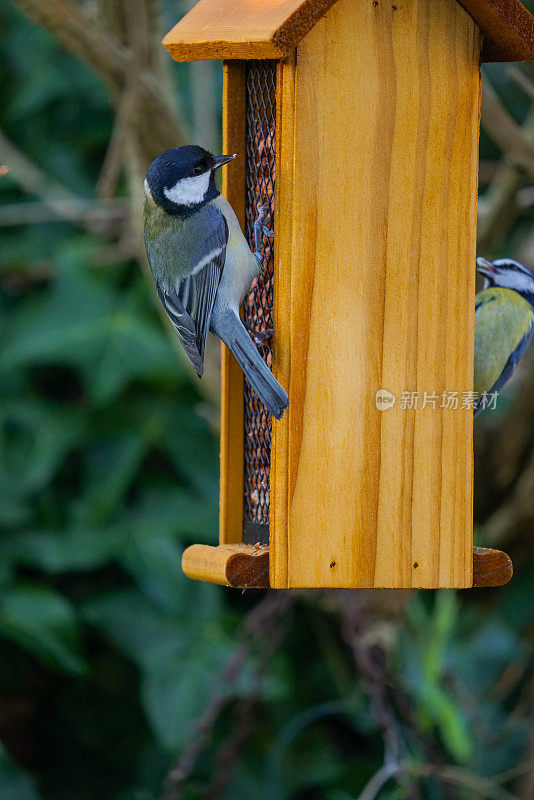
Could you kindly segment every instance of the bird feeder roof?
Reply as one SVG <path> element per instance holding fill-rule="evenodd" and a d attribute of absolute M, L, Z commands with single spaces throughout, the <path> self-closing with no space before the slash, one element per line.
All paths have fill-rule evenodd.
<path fill-rule="evenodd" d="M 200 0 L 165 37 L 162 42 L 176 61 L 220 59 L 279 59 L 287 56 L 337 0 Z M 483 32 L 482 61 L 511 61 L 534 60 L 534 18 L 519 0 L 458 0 Z"/>

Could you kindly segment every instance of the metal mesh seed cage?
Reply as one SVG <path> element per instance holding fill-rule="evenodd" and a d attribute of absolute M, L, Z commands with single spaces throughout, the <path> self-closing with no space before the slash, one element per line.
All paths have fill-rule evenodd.
<path fill-rule="evenodd" d="M 253 250 L 253 225 L 259 205 L 268 205 L 268 211 L 265 221 L 267 228 L 273 230 L 274 216 L 276 99 L 276 79 L 277 61 L 248 61 L 246 69 L 246 235 Z M 270 466 L 271 446 L 271 416 L 245 380 L 244 397 L 244 521 L 243 540 L 248 543 L 269 543 Z M 264 331 L 272 328 L 274 252 L 273 240 L 264 236 L 262 244 L 263 261 L 261 275 L 254 283 L 244 303 L 244 321 L 253 330 Z M 260 354 L 269 367 L 273 364 L 270 340 L 258 347 Z"/>

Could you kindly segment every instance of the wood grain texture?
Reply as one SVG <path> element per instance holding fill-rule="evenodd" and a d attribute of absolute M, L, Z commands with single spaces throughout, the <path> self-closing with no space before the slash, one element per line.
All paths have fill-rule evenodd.
<path fill-rule="evenodd" d="M 483 33 L 483 43 L 481 60 L 485 62 L 500 61 L 529 61 L 534 59 L 534 18 L 519 0 L 458 0 L 461 4 L 477 23 Z"/>
<path fill-rule="evenodd" d="M 287 57 L 310 30 L 334 4 L 337 0 L 200 0 L 186 16 L 165 36 L 163 43 L 176 61 L 186 61 L 208 59 L 274 59 Z M 484 35 L 482 57 L 484 61 L 517 61 L 534 59 L 534 19 L 519 0 L 460 0 L 461 4 L 476 22 Z M 353 0 L 361 12 L 373 0 Z M 390 9 L 392 4 L 381 0 L 378 4 Z M 397 6 L 400 11 L 403 6 L 401 1 Z"/>
<path fill-rule="evenodd" d="M 480 80 L 478 65 L 481 39 L 473 21 L 455 0 L 405 0 L 397 6 L 340 0 L 297 47 L 296 67 L 282 66 L 282 133 L 277 168 L 276 347 L 274 367 L 291 397 L 288 412 L 275 429 L 271 484 L 271 586 L 276 587 L 467 587 L 472 585 L 472 411 L 439 409 L 442 391 L 470 392 L 473 382 L 475 242 Z M 402 391 L 438 394 L 437 409 L 404 410 L 400 403 Z M 379 413 L 374 396 L 382 387 L 397 395 L 395 408 Z"/>
<path fill-rule="evenodd" d="M 509 582 L 513 575 L 513 566 L 510 557 L 505 553 L 501 551 L 482 547 L 473 547 L 473 587 L 496 587 L 504 585 Z"/>
<path fill-rule="evenodd" d="M 235 544 L 215 547 L 204 545 L 192 545 L 183 553 L 182 564 L 184 573 L 192 579 L 239 588 L 269 588 L 269 547 L 258 548 L 251 545 Z M 480 547 L 473 547 L 473 588 L 499 587 L 509 582 L 513 575 L 513 566 L 510 557 L 502 551 Z"/>
<path fill-rule="evenodd" d="M 334 4 L 336 0 L 200 0 L 193 8 L 163 39 L 163 43 L 175 60 L 182 61 L 209 59 L 277 59 L 287 56 L 327 10 Z"/>
<path fill-rule="evenodd" d="M 244 409 L 243 374 L 237 362 L 227 347 L 221 343 L 221 408 L 219 540 L 221 544 L 242 541 L 243 518 L 244 448 L 243 419 Z M 232 206 L 242 226 L 245 221 L 245 141 L 246 129 L 245 106 L 245 65 L 241 62 L 226 62 L 223 67 L 223 153 L 237 153 L 237 158 L 223 168 L 223 193 Z"/>
<path fill-rule="evenodd" d="M 273 371 L 278 381 L 289 391 L 291 376 L 291 359 L 292 353 L 289 338 L 292 314 L 291 273 L 292 256 L 293 182 L 295 111 L 295 79 L 296 53 L 291 58 L 279 62 L 277 75 L 276 126 L 276 152 L 277 176 L 275 196 L 275 247 L 273 309 Z M 290 464 L 288 428 L 290 416 L 295 412 L 291 404 L 282 422 L 273 419 L 272 424 L 270 501 L 270 539 L 271 563 L 276 564 L 276 577 L 279 585 L 286 585 L 288 561 L 287 538 L 289 507 L 288 503 L 289 469 Z"/>
<path fill-rule="evenodd" d="M 269 549 L 241 544 L 227 544 L 216 547 L 205 545 L 192 545 L 184 551 L 182 558 L 182 570 L 191 579 L 240 588 L 269 588 Z"/>

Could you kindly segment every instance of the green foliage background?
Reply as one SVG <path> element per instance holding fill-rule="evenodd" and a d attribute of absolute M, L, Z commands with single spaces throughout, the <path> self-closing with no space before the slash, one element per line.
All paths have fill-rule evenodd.
<path fill-rule="evenodd" d="M 156 310 L 152 290 L 137 263 L 110 246 L 109 237 L 66 222 L 1 227 L 0 254 L 0 739 L 0 800 L 149 800 L 162 796 L 165 775 L 194 734 L 192 726 L 215 691 L 223 694 L 222 710 L 182 792 L 188 800 L 207 796 L 221 749 L 236 721 L 238 702 L 253 695 L 252 717 L 221 795 L 236 800 L 352 800 L 383 761 L 383 728 L 366 675 L 340 625 L 340 610 L 327 594 L 309 592 L 296 596 L 282 619 L 283 641 L 255 688 L 261 651 L 252 647 L 235 682 L 220 680 L 239 639 L 241 619 L 258 600 L 258 592 L 240 594 L 186 580 L 179 567 L 182 549 L 194 541 L 216 541 L 219 449 L 204 398 L 179 359 Z M 418 594 L 372 600 L 365 609 L 367 634 L 388 656 L 391 667 L 383 689 L 404 699 L 405 709 L 394 722 L 417 779 L 386 785 L 379 797 L 484 797 L 482 778 L 516 770 L 493 783 L 527 799 L 522 765 L 532 758 L 533 567 L 522 561 L 513 581 L 504 591 Z M 0 4 L 0 129 L 43 170 L 77 195 L 91 199 L 111 131 L 113 114 L 107 89 L 81 62 L 64 52 L 49 34 L 27 22 L 13 4 L 3 0 Z M 491 76 L 518 121 L 524 117 L 528 100 L 508 79 L 504 66 L 491 66 Z M 32 201 L 9 173 L 0 180 L 3 204 Z M 463 781 L 438 780 L 418 769 L 428 763 L 456 766 Z M 501 250 L 509 252 L 530 233 L 524 219 L 512 228 Z M 187 113 L 191 99 L 187 72 L 180 72 L 176 92 Z M 490 141 L 482 137 L 482 158 L 499 157 Z M 401 602 L 407 610 L 400 618 L 391 610 Z M 479 776 L 476 791 L 466 775 Z"/>

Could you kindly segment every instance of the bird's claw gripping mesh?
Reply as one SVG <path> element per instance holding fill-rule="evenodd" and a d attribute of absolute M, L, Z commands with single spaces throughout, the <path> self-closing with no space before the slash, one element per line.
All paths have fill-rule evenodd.
<path fill-rule="evenodd" d="M 276 61 L 249 61 L 246 66 L 246 234 L 252 250 L 256 250 L 254 224 L 260 207 L 265 205 L 266 211 L 261 225 L 272 232 L 274 220 L 276 92 Z M 269 544 L 270 469 L 271 447 L 271 416 L 245 379 L 244 390 L 244 519 L 243 542 Z M 268 235 L 263 231 L 261 246 L 262 258 L 262 271 L 244 302 L 244 320 L 250 330 L 261 332 L 272 329 L 274 252 L 273 234 Z M 272 367 L 272 350 L 270 340 L 266 339 L 257 347 L 267 366 Z"/>

